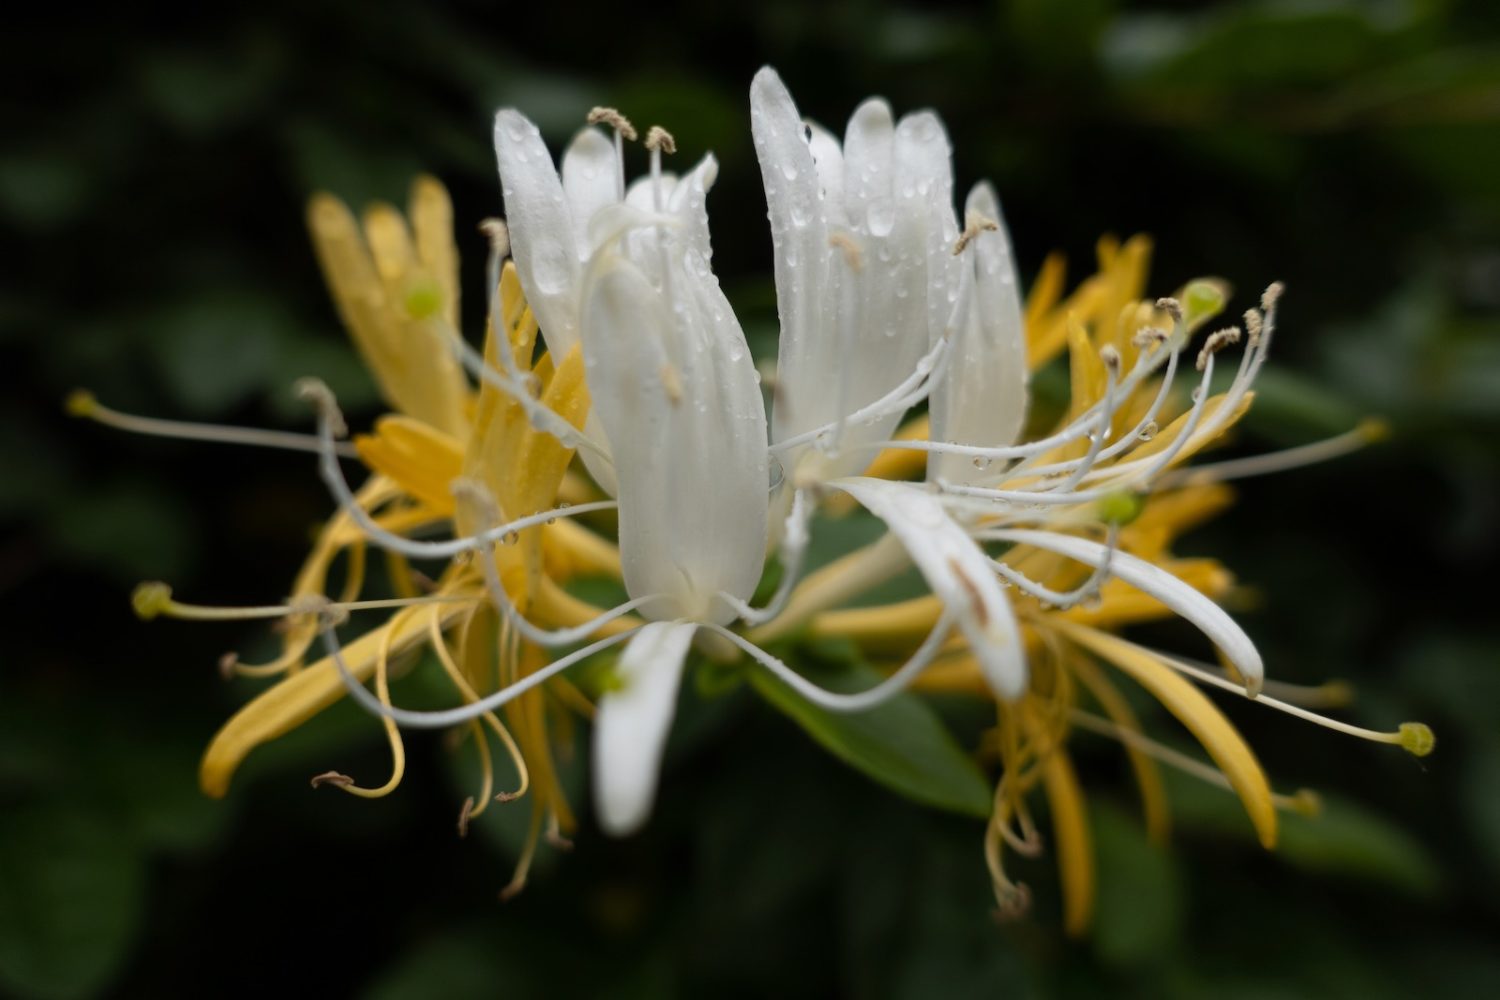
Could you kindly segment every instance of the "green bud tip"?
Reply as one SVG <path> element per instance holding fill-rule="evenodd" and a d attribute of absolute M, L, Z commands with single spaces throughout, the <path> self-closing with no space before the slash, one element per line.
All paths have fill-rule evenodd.
<path fill-rule="evenodd" d="M 135 614 L 142 620 L 152 620 L 167 610 L 171 602 L 171 587 L 161 581 L 150 581 L 139 584 L 134 590 L 131 600 Z"/>
<path fill-rule="evenodd" d="M 1423 723 L 1415 722 L 1407 722 L 1401 724 L 1398 731 L 1400 745 L 1411 754 L 1418 757 L 1425 757 L 1434 751 L 1436 742 L 1435 737 L 1430 727 Z"/>
<path fill-rule="evenodd" d="M 97 399 L 91 392 L 81 389 L 76 389 L 68 394 L 65 400 L 64 409 L 69 416 L 80 418 L 87 418 L 93 416 L 97 409 Z"/>
<path fill-rule="evenodd" d="M 412 282 L 406 291 L 404 306 L 409 316 L 414 319 L 428 319 L 438 314 L 443 306 L 443 294 L 441 288 L 434 282 L 424 277 Z"/>
<path fill-rule="evenodd" d="M 1198 279 L 1188 284 L 1181 297 L 1185 319 L 1190 326 L 1194 326 L 1222 312 L 1227 299 L 1227 289 L 1223 283 L 1212 279 Z"/>
<path fill-rule="evenodd" d="M 1144 495 L 1124 490 L 1108 494 L 1098 501 L 1097 510 L 1099 518 L 1107 524 L 1115 526 L 1124 526 L 1134 521 L 1143 511 L 1145 504 Z"/>

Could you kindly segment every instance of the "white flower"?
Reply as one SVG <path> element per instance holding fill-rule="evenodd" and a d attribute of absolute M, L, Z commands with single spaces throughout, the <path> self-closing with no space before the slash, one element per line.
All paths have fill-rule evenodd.
<path fill-rule="evenodd" d="M 505 110 L 496 117 L 496 144 L 518 272 L 554 358 L 581 342 L 596 424 L 612 458 L 624 582 L 640 613 L 663 622 L 634 634 L 620 661 L 620 689 L 601 696 L 596 739 L 596 797 L 603 825 L 617 834 L 635 829 L 648 813 L 677 685 L 696 623 L 725 624 L 749 596 L 761 576 L 767 534 L 768 492 L 766 421 L 759 383 L 742 330 L 711 269 L 705 198 L 717 170 L 711 155 L 680 182 L 661 172 L 661 153 L 675 147 L 670 135 L 654 128 L 649 140 L 652 174 L 626 190 L 616 147 L 594 128 L 581 132 L 565 154 L 559 178 L 535 127 L 516 111 Z"/>
<path fill-rule="evenodd" d="M 883 407 L 869 419 L 855 415 L 897 391 L 944 333 L 956 302 L 959 270 L 950 250 L 958 234 L 953 214 L 950 150 L 944 127 L 933 112 L 916 112 L 894 122 L 890 107 L 879 98 L 864 102 L 850 119 L 843 144 L 819 127 L 804 124 L 787 89 L 769 66 L 758 73 L 751 86 L 751 127 L 762 171 L 775 251 L 775 274 L 781 327 L 772 440 L 783 446 L 799 438 L 815 438 L 825 454 L 819 463 L 806 447 L 789 451 L 786 461 L 792 479 L 829 478 L 863 470 L 875 453 L 869 445 L 889 436 L 909 403 Z M 811 475 L 798 467 L 811 458 L 816 463 Z"/>

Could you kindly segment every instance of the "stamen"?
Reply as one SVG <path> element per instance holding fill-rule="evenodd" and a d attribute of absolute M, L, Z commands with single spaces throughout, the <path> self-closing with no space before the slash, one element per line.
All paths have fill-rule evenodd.
<path fill-rule="evenodd" d="M 1013 567 L 997 559 L 992 559 L 991 563 L 1001 577 L 1032 597 L 1057 610 L 1065 610 L 1086 602 L 1096 596 L 1105 582 L 1110 578 L 1111 568 L 1115 554 L 1118 550 L 1119 523 L 1112 523 L 1109 528 L 1104 554 L 1088 578 L 1076 587 L 1066 592 L 1053 590 L 1032 579 Z"/>
<path fill-rule="evenodd" d="M 303 380 L 312 384 L 306 387 L 305 397 L 311 399 L 319 409 L 319 439 L 322 445 L 319 465 L 322 478 L 341 507 L 366 534 L 369 540 L 389 551 L 415 558 L 451 558 L 530 527 L 547 523 L 559 517 L 569 517 L 618 507 L 616 501 L 602 501 L 557 508 L 524 517 L 473 536 L 461 537 L 445 542 L 420 542 L 392 533 L 378 524 L 358 502 L 344 477 L 333 453 L 334 418 L 338 416 L 330 391 L 318 380 Z"/>
<path fill-rule="evenodd" d="M 601 124 L 609 126 L 622 136 L 626 141 L 635 141 L 638 137 L 635 129 L 628 119 L 615 108 L 600 106 L 596 106 L 589 111 L 586 120 L 589 125 L 596 125 Z"/>
<path fill-rule="evenodd" d="M 1078 709 L 1068 709 L 1069 719 L 1076 727 L 1120 742 L 1188 775 L 1229 791 L 1234 792 L 1231 782 L 1218 768 L 1109 720 Z M 1291 795 L 1272 792 L 1272 802 L 1277 808 L 1307 816 L 1314 816 L 1321 810 L 1321 801 L 1311 789 L 1300 789 Z"/>
<path fill-rule="evenodd" d="M 91 392 L 79 389 L 70 393 L 65 402 L 65 411 L 71 416 L 90 420 L 115 429 L 148 436 L 316 453 L 320 449 L 316 436 L 288 432 L 168 420 L 128 414 L 103 406 Z M 343 444 L 334 448 L 338 456 L 348 458 L 358 458 L 353 445 Z"/>
<path fill-rule="evenodd" d="M 488 806 L 493 786 L 493 769 L 489 750 L 480 721 L 489 726 L 500 740 L 517 771 L 519 784 L 515 792 L 502 792 L 499 801 L 509 801 L 526 793 L 530 786 L 529 768 L 520 749 L 508 729 L 494 713 L 489 713 L 472 722 L 476 744 L 480 749 L 484 778 L 479 807 L 472 815 L 476 816 Z M 442 634 L 441 616 L 434 614 L 429 619 L 430 643 L 444 671 L 463 697 L 470 702 L 479 701 L 479 696 L 455 661 Z"/>
<path fill-rule="evenodd" d="M 556 647 L 572 644 L 596 632 L 605 625 L 662 596 L 658 594 L 633 598 L 577 626 L 552 630 L 543 629 L 531 623 L 516 606 L 503 585 L 492 543 L 479 548 L 479 562 L 492 603 L 525 638 L 538 645 Z M 493 523 L 501 513 L 493 498 L 481 483 L 467 479 L 456 479 L 451 488 L 456 500 L 474 505 L 479 523 Z"/>
<path fill-rule="evenodd" d="M 988 231 L 998 231 L 1000 227 L 997 221 L 988 218 L 977 212 L 969 212 L 966 218 L 964 229 L 954 244 L 952 255 L 956 257 L 961 256 L 965 249 L 982 233 Z"/>
<path fill-rule="evenodd" d="M 907 686 L 913 678 L 928 666 L 940 651 L 954 621 L 952 610 L 945 608 L 943 614 L 908 661 L 879 683 L 862 692 L 850 693 L 829 691 L 809 681 L 782 661 L 736 633 L 722 626 L 706 623 L 700 625 L 723 636 L 769 670 L 779 679 L 814 704 L 838 712 L 859 712 L 878 705 Z"/>
<path fill-rule="evenodd" d="M 1381 441 L 1390 435 L 1389 424 L 1378 418 L 1368 418 L 1353 429 L 1321 441 L 1265 454 L 1178 470 L 1159 481 L 1163 488 L 1179 485 L 1218 482 L 1280 472 L 1328 461 L 1359 450 L 1369 444 Z"/>
<path fill-rule="evenodd" d="M 350 696 L 369 712 L 410 728 L 445 728 L 479 718 L 593 655 L 626 639 L 637 631 L 632 629 L 597 641 L 568 654 L 477 701 L 457 708 L 433 711 L 417 711 L 399 708 L 383 703 L 366 689 L 350 670 L 344 660 L 342 647 L 333 628 L 325 626 L 320 633 L 326 649 Z"/>
<path fill-rule="evenodd" d="M 508 227 L 503 219 L 490 217 L 482 220 L 478 226 L 479 231 L 486 237 L 489 243 L 492 260 L 502 260 L 510 254 L 510 241 Z M 494 286 L 498 288 L 501 278 L 497 272 L 494 276 Z"/>
<path fill-rule="evenodd" d="M 676 154 L 677 148 L 674 137 L 660 125 L 653 125 L 648 130 L 644 145 L 647 150 L 654 152 L 661 152 L 667 154 Z"/>
<path fill-rule="evenodd" d="M 332 770 L 316 775 L 310 779 L 310 786 L 315 789 L 328 785 L 342 789 L 347 789 L 353 786 L 354 782 L 353 778 L 340 772 Z"/>
<path fill-rule="evenodd" d="M 398 598 L 343 602 L 332 602 L 320 595 L 308 594 L 300 596 L 285 604 L 265 606 L 221 607 L 186 604 L 173 600 L 171 586 L 159 581 L 148 581 L 138 585 L 132 595 L 132 606 L 138 618 L 148 621 L 163 615 L 174 619 L 208 621 L 250 620 L 326 614 L 345 614 L 350 611 L 397 609 L 426 604 L 452 603 L 473 601 L 472 597 L 460 595 L 433 595 L 411 598 Z M 220 669 L 234 669 L 238 662 L 237 656 L 231 653 L 220 659 Z"/>
<path fill-rule="evenodd" d="M 780 551 L 782 574 L 772 598 L 763 609 L 755 609 L 745 601 L 725 591 L 718 591 L 718 597 L 733 609 L 745 625 L 753 627 L 770 620 L 780 613 L 800 576 L 802 563 L 809 540 L 807 526 L 810 515 L 807 504 L 807 491 L 798 489 L 794 492 L 792 506 L 786 520 Z"/>
<path fill-rule="evenodd" d="M 1395 732 L 1384 732 L 1363 728 L 1329 718 L 1294 704 L 1262 694 L 1253 700 L 1291 715 L 1347 735 L 1374 742 L 1397 745 L 1417 757 L 1428 756 L 1435 748 L 1435 736 L 1426 724 L 1415 722 L 1403 722 Z M 1203 683 L 1249 698 L 1242 686 L 1187 662 L 1150 649 L 1150 654 L 1174 669 Z"/>
<path fill-rule="evenodd" d="M 1207 365 L 1209 357 L 1230 345 L 1238 343 L 1241 336 L 1241 330 L 1237 327 L 1229 327 L 1218 331 L 1210 335 L 1201 350 L 1196 363 L 1197 370 L 1203 371 Z"/>

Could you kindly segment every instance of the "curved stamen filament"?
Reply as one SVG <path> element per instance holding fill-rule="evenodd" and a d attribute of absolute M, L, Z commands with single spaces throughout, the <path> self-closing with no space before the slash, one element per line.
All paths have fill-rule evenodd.
<path fill-rule="evenodd" d="M 601 501 L 557 508 L 520 518 L 480 533 L 443 542 L 420 542 L 395 534 L 380 526 L 358 503 L 338 464 L 332 449 L 337 411 L 330 392 L 320 383 L 304 384 L 303 395 L 314 402 L 319 411 L 319 439 L 323 446 L 320 457 L 320 473 L 336 500 L 374 543 L 390 551 L 414 558 L 448 558 L 503 539 L 527 528 L 547 523 L 559 517 L 569 517 L 617 508 L 616 501 Z"/>
<path fill-rule="evenodd" d="M 1069 721 L 1076 727 L 1117 741 L 1181 772 L 1226 790 L 1233 792 L 1233 787 L 1229 780 L 1218 768 L 1112 721 L 1078 709 L 1069 709 Z M 1314 815 L 1318 810 L 1317 794 L 1306 788 L 1290 795 L 1273 792 L 1271 798 L 1276 808 L 1305 815 Z"/>
<path fill-rule="evenodd" d="M 184 620 L 219 621 L 274 619 L 298 615 L 308 615 L 368 610 L 403 609 L 419 605 L 465 602 L 472 602 L 474 597 L 454 594 L 439 594 L 416 597 L 332 602 L 319 595 L 308 594 L 281 605 L 235 607 L 204 606 L 179 602 L 171 598 L 171 588 L 164 583 L 153 581 L 138 585 L 131 598 L 137 615 L 145 620 L 161 616 Z"/>
<path fill-rule="evenodd" d="M 782 661 L 739 635 L 722 626 L 707 624 L 702 626 L 722 635 L 769 670 L 778 678 L 814 704 L 838 712 L 857 712 L 873 707 L 905 688 L 915 676 L 927 667 L 939 652 L 957 616 L 947 609 L 909 660 L 881 682 L 863 692 L 851 693 L 829 691 L 807 680 Z"/>
<path fill-rule="evenodd" d="M 87 390 L 76 390 L 68 396 L 65 406 L 68 414 L 126 432 L 166 438 L 316 453 L 321 449 L 317 436 L 289 432 L 170 420 L 128 414 L 104 406 Z M 358 458 L 353 445 L 340 444 L 334 449 L 339 457 Z"/>
<path fill-rule="evenodd" d="M 494 713 L 489 712 L 472 721 L 475 730 L 474 736 L 487 770 L 490 757 L 481 722 L 492 729 L 505 748 L 517 772 L 519 783 L 515 792 L 504 793 L 507 799 L 518 798 L 526 793 L 530 786 L 530 775 L 524 757 L 510 732 Z M 429 619 L 430 644 L 445 672 L 467 702 L 477 702 L 479 697 L 455 661 L 442 633 L 441 616 L 433 614 Z M 481 795 L 477 808 L 467 814 L 470 818 L 478 816 L 488 805 L 493 773 L 486 775 L 486 792 Z"/>
<path fill-rule="evenodd" d="M 807 525 L 810 515 L 807 509 L 806 491 L 797 489 L 794 493 L 792 508 L 787 518 L 780 553 L 782 575 L 775 591 L 767 605 L 760 609 L 753 608 L 745 601 L 725 591 L 719 591 L 717 596 L 735 611 L 744 624 L 753 627 L 769 621 L 781 612 L 800 577 L 802 563 L 809 540 Z"/>
<path fill-rule="evenodd" d="M 939 481 L 938 486 L 951 497 L 967 497 L 1013 504 L 1073 504 L 1097 501 L 1128 486 L 1133 482 L 1148 482 L 1157 472 L 1171 464 L 1194 435 L 1206 409 L 1207 389 L 1214 370 L 1214 355 L 1207 355 L 1200 383 L 1193 392 L 1193 406 L 1182 429 L 1167 448 L 1158 455 L 1140 462 L 1148 466 L 1147 470 L 1137 475 L 1121 475 L 1118 481 L 1111 481 L 1109 487 L 1063 493 L 1028 490 L 1005 490 Z M 1116 472 L 1131 471 L 1125 465 L 1092 472 L 1086 478 L 1113 476 Z"/>
<path fill-rule="evenodd" d="M 1417 756 L 1424 756 L 1432 750 L 1435 742 L 1430 729 L 1423 723 L 1404 722 L 1396 731 L 1387 732 L 1368 729 L 1333 719 L 1292 703 L 1262 694 L 1252 700 L 1293 716 L 1344 734 L 1369 741 L 1400 746 Z M 1173 669 L 1202 683 L 1247 697 L 1243 686 L 1210 671 L 1154 650 L 1145 650 Z"/>
<path fill-rule="evenodd" d="M 1160 481 L 1162 488 L 1218 482 L 1276 473 L 1319 463 L 1347 455 L 1383 438 L 1388 432 L 1383 420 L 1369 419 L 1347 432 L 1319 441 L 1270 453 L 1198 466 L 1175 471 Z"/>
<path fill-rule="evenodd" d="M 1109 578 L 1113 557 L 1118 548 L 1119 528 L 1115 525 L 1110 525 L 1103 556 L 1088 578 L 1076 587 L 1068 591 L 1057 591 L 1040 584 L 1013 567 L 997 559 L 990 560 L 998 574 L 1027 594 L 1058 610 L 1065 610 L 1085 602 L 1098 594 L 1100 589 Z"/>
<path fill-rule="evenodd" d="M 327 621 L 320 633 L 326 649 L 351 697 L 369 712 L 412 728 L 444 728 L 465 723 L 497 708 L 593 655 L 618 643 L 634 634 L 635 629 L 604 638 L 560 658 L 477 701 L 456 708 L 433 711 L 418 711 L 403 709 L 383 703 L 366 689 L 348 668 L 332 621 Z"/>

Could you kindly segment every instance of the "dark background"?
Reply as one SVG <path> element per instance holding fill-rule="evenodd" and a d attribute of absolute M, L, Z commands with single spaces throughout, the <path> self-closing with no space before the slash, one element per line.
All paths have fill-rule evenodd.
<path fill-rule="evenodd" d="M 0 614 L 0 991 L 26 997 L 317 992 L 387 998 L 441 995 L 1124 996 L 1500 996 L 1500 678 L 1493 607 L 1500 384 L 1500 5 L 1477 2 L 1135 4 L 1030 0 L 984 7 L 771 3 L 687 6 L 657 17 L 621 4 L 415 5 L 260 3 L 249 13 L 184 19 L 67 8 L 7 25 L 0 200 L 6 263 L 0 285 Z M 1350 719 L 1381 727 L 1419 717 L 1438 731 L 1438 752 L 1424 760 L 1227 702 L 1279 786 L 1319 788 L 1330 810 L 1271 857 L 1254 847 L 1228 795 L 1183 786 L 1171 854 L 1147 847 L 1114 751 L 1079 740 L 1100 854 L 1101 901 L 1092 939 L 1063 939 L 1049 860 L 1019 864 L 1038 904 L 1020 924 L 994 921 L 977 823 L 918 808 L 845 769 L 747 693 L 684 705 L 658 811 L 644 837 L 610 843 L 585 824 L 571 856 L 544 849 L 528 892 L 502 906 L 518 832 L 505 818 L 454 837 L 460 770 L 438 736 L 413 736 L 407 783 L 381 803 L 307 789 L 307 776 L 330 767 L 373 778 L 387 766 L 377 726 L 345 705 L 252 759 L 225 803 L 200 798 L 194 778 L 200 748 L 255 685 L 218 679 L 218 654 L 265 646 L 257 629 L 134 620 L 126 599 L 135 581 L 160 577 L 199 602 L 261 603 L 284 593 L 327 501 L 308 458 L 135 439 L 65 420 L 60 399 L 79 385 L 119 408 L 153 415 L 306 428 L 291 380 L 319 373 L 364 420 L 377 403 L 328 306 L 300 218 L 309 192 L 401 200 L 415 171 L 433 171 L 454 191 L 469 292 L 479 288 L 483 243 L 470 224 L 500 210 L 488 121 L 502 103 L 526 110 L 558 148 L 596 102 L 674 131 L 686 163 L 712 147 L 723 168 L 711 201 L 718 269 L 753 338 L 775 330 L 769 242 L 748 126 L 748 80 L 763 62 L 777 65 L 806 113 L 836 129 L 864 95 L 940 110 L 953 136 L 960 187 L 987 176 L 998 184 L 1025 277 L 1058 248 L 1082 277 L 1100 233 L 1156 237 L 1153 295 L 1210 272 L 1235 282 L 1239 310 L 1273 277 L 1289 285 L 1274 365 L 1234 450 L 1248 452 L 1314 440 L 1376 413 L 1392 421 L 1393 440 L 1339 463 L 1246 484 L 1239 505 L 1179 548 L 1224 558 L 1248 589 L 1237 610 L 1279 679 L 1350 678 L 1360 691 Z"/>

